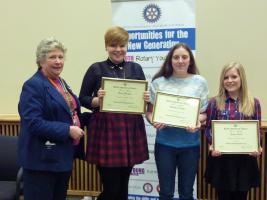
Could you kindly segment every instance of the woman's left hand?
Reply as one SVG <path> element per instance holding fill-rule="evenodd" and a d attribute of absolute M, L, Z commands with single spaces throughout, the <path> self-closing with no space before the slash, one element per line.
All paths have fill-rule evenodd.
<path fill-rule="evenodd" d="M 256 151 L 252 152 L 248 155 L 255 157 L 257 157 L 261 155 L 262 151 L 262 147 L 261 146 L 259 151 Z"/>
<path fill-rule="evenodd" d="M 149 91 L 145 91 L 144 94 L 144 101 L 148 103 L 150 102 L 150 95 Z"/>

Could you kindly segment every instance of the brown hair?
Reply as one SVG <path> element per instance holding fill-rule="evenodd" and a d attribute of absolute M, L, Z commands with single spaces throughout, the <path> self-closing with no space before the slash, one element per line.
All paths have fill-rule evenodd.
<path fill-rule="evenodd" d="M 105 39 L 105 46 L 108 46 L 114 44 L 118 44 L 123 45 L 127 44 L 129 39 L 129 35 L 127 31 L 123 28 L 118 26 L 114 26 L 116 27 L 112 27 L 107 30 L 104 37 Z"/>
<path fill-rule="evenodd" d="M 165 60 L 159 71 L 156 73 L 152 79 L 153 80 L 159 77 L 163 76 L 167 78 L 171 76 L 172 76 L 173 72 L 172 62 L 172 58 L 175 50 L 179 48 L 183 48 L 187 51 L 188 51 L 190 58 L 190 63 L 188 69 L 188 73 L 193 74 L 199 74 L 199 71 L 196 65 L 196 63 L 192 52 L 188 45 L 187 45 L 184 43 L 179 43 L 175 45 L 170 49 L 170 50 L 167 55 Z"/>

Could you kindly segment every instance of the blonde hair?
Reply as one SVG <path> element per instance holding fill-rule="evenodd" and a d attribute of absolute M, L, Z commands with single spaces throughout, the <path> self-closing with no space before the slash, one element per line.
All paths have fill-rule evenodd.
<path fill-rule="evenodd" d="M 114 26 L 116 27 L 112 27 L 107 30 L 104 37 L 105 39 L 105 45 L 106 47 L 113 44 L 125 45 L 127 44 L 129 39 L 129 35 L 127 31 L 123 28 L 118 26 Z"/>
<path fill-rule="evenodd" d="M 254 103 L 254 98 L 249 95 L 247 83 L 246 76 L 244 68 L 241 63 L 235 62 L 230 62 L 224 66 L 221 72 L 220 78 L 219 91 L 216 97 L 217 106 L 221 111 L 225 109 L 226 89 L 225 91 L 224 84 L 224 78 L 227 71 L 231 69 L 236 69 L 240 77 L 241 85 L 240 89 L 239 104 L 239 112 L 240 112 L 245 116 L 251 116 L 254 114 L 255 110 Z"/>

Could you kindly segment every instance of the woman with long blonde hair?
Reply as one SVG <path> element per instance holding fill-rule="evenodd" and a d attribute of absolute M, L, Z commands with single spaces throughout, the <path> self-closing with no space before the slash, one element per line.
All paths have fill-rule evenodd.
<path fill-rule="evenodd" d="M 239 62 L 231 62 L 226 64 L 222 70 L 220 78 L 219 92 L 216 96 L 210 99 L 207 110 L 207 116 L 206 135 L 210 145 L 210 150 L 205 177 L 206 177 L 206 181 L 216 188 L 219 200 L 246 200 L 249 189 L 260 185 L 260 176 L 256 157 L 260 155 L 261 151 L 257 152 L 253 152 L 249 154 L 223 154 L 217 150 L 214 150 L 211 145 L 212 141 L 212 133 L 211 126 L 212 120 L 257 120 L 261 121 L 261 109 L 259 100 L 249 95 L 245 72 L 244 67 Z"/>

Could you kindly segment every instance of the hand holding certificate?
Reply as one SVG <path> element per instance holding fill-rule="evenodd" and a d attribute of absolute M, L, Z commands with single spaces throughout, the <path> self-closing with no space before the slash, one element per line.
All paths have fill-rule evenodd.
<path fill-rule="evenodd" d="M 122 79 L 110 78 L 103 77 L 102 80 L 102 85 L 101 87 L 106 91 L 104 96 L 100 104 L 100 111 L 103 112 L 107 112 L 130 113 L 137 113 L 141 114 L 145 112 L 146 104 L 144 100 L 144 93 L 147 89 L 147 81 L 141 80 Z"/>
<path fill-rule="evenodd" d="M 254 152 L 259 151 L 260 147 L 259 138 L 259 120 L 213 120 L 212 123 L 213 145 L 213 149 L 224 153 L 241 154 Z"/>
<path fill-rule="evenodd" d="M 182 127 L 184 128 L 192 126 L 193 127 L 197 126 L 199 113 L 200 99 L 198 98 L 192 97 L 182 96 L 161 92 L 157 92 L 156 97 L 156 99 L 152 116 L 152 122 L 157 122 L 166 124 L 170 126 L 178 127 Z"/>

